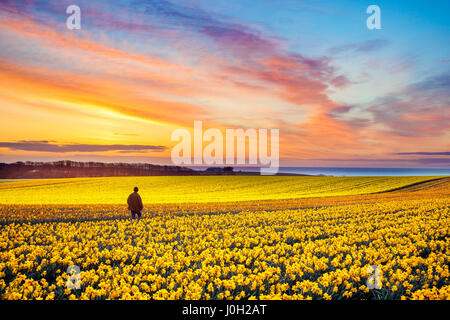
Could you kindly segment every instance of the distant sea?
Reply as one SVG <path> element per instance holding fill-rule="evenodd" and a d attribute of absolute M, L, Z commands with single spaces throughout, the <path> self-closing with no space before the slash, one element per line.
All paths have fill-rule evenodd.
<path fill-rule="evenodd" d="M 278 173 L 285 173 L 313 175 L 338 176 L 435 176 L 450 175 L 450 169 L 433 169 L 411 168 L 357 168 L 335 167 L 280 167 Z M 234 171 L 243 171 L 256 172 L 261 169 L 258 167 L 234 167 Z M 191 167 L 192 169 L 199 170 L 203 170 L 208 167 Z"/>

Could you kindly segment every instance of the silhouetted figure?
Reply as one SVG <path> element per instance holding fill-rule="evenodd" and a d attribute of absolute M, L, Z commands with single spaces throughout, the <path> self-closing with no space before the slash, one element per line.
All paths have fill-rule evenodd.
<path fill-rule="evenodd" d="M 137 217 L 138 222 L 139 221 L 141 217 L 141 212 L 143 209 L 143 205 L 142 200 L 139 194 L 138 193 L 138 187 L 135 187 L 133 193 L 129 195 L 128 199 L 127 200 L 128 208 L 131 212 L 132 219 L 135 219 L 136 215 Z"/>

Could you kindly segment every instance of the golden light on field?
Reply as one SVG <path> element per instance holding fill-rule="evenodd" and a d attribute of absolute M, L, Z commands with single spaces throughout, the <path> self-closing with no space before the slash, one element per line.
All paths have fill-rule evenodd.
<path fill-rule="evenodd" d="M 4 182 L 0 184 L 0 204 L 116 204 L 123 203 L 124 199 L 134 186 L 138 186 L 143 199 L 148 203 L 168 203 L 250 201 L 277 199 L 288 199 L 310 197 L 364 194 L 386 191 L 436 178 L 438 177 L 324 177 L 307 176 L 303 177 L 283 176 L 189 176 L 182 177 L 170 176 L 156 177 L 122 177 L 100 178 L 82 178 L 35 180 Z"/>

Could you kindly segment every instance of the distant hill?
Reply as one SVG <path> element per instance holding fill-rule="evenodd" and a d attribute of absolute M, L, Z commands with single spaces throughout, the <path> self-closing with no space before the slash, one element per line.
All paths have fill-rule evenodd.
<path fill-rule="evenodd" d="M 192 169 L 176 166 L 157 165 L 142 163 L 113 163 L 91 162 L 80 162 L 66 160 L 54 162 L 18 162 L 9 164 L 5 163 L 0 163 L 0 179 L 31 179 L 54 178 L 89 177 L 135 176 L 192 175 L 199 175 L 200 173 Z"/>

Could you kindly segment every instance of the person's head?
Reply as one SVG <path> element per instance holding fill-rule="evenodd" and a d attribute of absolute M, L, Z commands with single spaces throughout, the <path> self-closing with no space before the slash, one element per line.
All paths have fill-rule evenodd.
<path fill-rule="evenodd" d="M 138 192 L 139 188 L 138 190 L 138 187 L 134 187 L 134 192 Z"/>

